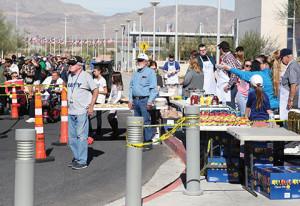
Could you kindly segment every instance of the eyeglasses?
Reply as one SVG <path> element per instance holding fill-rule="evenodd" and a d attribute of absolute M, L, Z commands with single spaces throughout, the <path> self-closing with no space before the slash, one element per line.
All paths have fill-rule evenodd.
<path fill-rule="evenodd" d="M 245 65 L 245 67 L 251 67 L 251 65 Z"/>
<path fill-rule="evenodd" d="M 206 49 L 200 50 L 199 48 L 199 50 L 200 52 L 204 51 L 208 50 Z"/>

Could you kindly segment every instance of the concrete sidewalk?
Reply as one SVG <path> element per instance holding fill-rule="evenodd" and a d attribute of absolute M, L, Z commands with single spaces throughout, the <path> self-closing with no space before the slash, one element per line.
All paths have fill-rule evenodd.
<path fill-rule="evenodd" d="M 243 189 L 241 184 L 221 183 L 207 182 L 204 176 L 201 176 L 201 180 L 200 184 L 203 191 L 203 195 L 199 196 L 188 196 L 184 194 L 185 188 L 185 179 L 186 175 L 184 171 L 177 180 L 163 190 L 159 191 L 155 194 L 143 199 L 144 206 L 166 206 L 170 205 L 175 206 L 194 206 L 198 205 L 205 206 L 212 206 L 216 205 L 229 206 L 235 205 L 240 206 L 253 206 L 257 205 L 270 206 L 295 205 L 300 204 L 300 199 L 288 200 L 270 200 L 264 196 L 258 193 L 258 197 L 255 197 L 251 194 Z M 175 137 L 171 137 L 165 141 L 165 142 L 183 162 L 185 162 L 186 154 L 184 146 L 180 140 Z"/>

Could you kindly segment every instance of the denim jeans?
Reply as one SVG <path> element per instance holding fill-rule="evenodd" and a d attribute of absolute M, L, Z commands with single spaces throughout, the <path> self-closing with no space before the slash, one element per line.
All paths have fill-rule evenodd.
<path fill-rule="evenodd" d="M 245 95 L 241 93 L 237 93 L 237 104 L 240 112 L 244 114 L 245 114 L 245 110 L 248 97 L 248 95 Z"/>
<path fill-rule="evenodd" d="M 226 104 L 231 107 L 231 108 L 235 110 L 236 108 L 235 102 L 235 98 L 237 93 L 237 86 L 235 83 L 231 88 L 231 102 L 227 102 Z"/>
<path fill-rule="evenodd" d="M 74 155 L 75 161 L 76 159 L 79 164 L 85 164 L 87 163 L 88 151 L 88 145 L 87 140 L 88 136 L 89 128 L 88 114 L 86 112 L 85 114 L 77 115 L 68 115 L 68 127 L 69 145 Z"/>
<path fill-rule="evenodd" d="M 133 107 L 134 111 L 134 115 L 136 116 L 140 116 L 144 117 L 144 124 L 147 125 L 151 125 L 150 114 L 150 110 L 147 110 L 147 102 L 149 98 L 144 98 L 146 99 L 142 99 L 138 100 L 134 99 L 134 105 Z M 144 142 L 152 142 L 152 128 L 150 127 L 145 127 L 144 130 Z"/>

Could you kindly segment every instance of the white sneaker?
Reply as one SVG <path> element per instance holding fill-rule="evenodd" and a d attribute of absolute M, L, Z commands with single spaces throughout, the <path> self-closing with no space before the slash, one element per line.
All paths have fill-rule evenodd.
<path fill-rule="evenodd" d="M 29 119 L 25 121 L 28 123 L 34 123 L 35 122 L 35 118 L 29 118 Z"/>
<path fill-rule="evenodd" d="M 154 142 L 160 138 L 159 134 L 157 134 L 153 137 L 152 142 Z M 152 144 L 155 145 L 159 144 L 159 142 L 158 142 L 154 143 Z"/>
<path fill-rule="evenodd" d="M 299 151 L 299 147 L 297 146 L 294 148 L 285 148 L 284 151 L 285 154 L 297 154 Z"/>

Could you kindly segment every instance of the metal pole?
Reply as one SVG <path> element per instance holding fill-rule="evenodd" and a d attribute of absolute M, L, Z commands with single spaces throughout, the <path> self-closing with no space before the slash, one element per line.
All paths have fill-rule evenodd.
<path fill-rule="evenodd" d="M 128 37 L 127 42 L 128 40 L 127 51 L 127 56 L 128 54 L 127 59 L 127 71 L 129 74 L 129 65 L 130 67 L 129 62 L 130 57 L 129 59 L 130 50 L 129 52 L 130 42 L 130 38 L 129 40 L 130 36 L 129 38 L 130 28 L 130 21 L 132 20 L 127 19 L 126 21 L 128 24 L 128 30 L 127 28 L 128 33 Z"/>
<path fill-rule="evenodd" d="M 126 162 L 126 196 L 125 205 L 130 206 L 142 206 L 142 149 L 133 147 L 127 147 Z M 128 140 L 129 144 L 143 143 L 143 127 L 144 117 L 136 117 L 132 116 L 127 118 L 127 124 Z M 134 121 L 136 123 L 130 123 Z"/>
<path fill-rule="evenodd" d="M 156 31 L 155 24 L 155 20 L 156 10 L 156 6 L 161 2 L 151 2 L 149 3 L 153 6 L 154 10 L 153 8 L 154 15 L 153 20 L 153 61 L 155 61 L 155 29 Z"/>
<path fill-rule="evenodd" d="M 65 41 L 64 44 L 66 48 L 67 36 L 67 18 L 63 18 L 65 19 Z"/>
<path fill-rule="evenodd" d="M 140 16 L 139 31 L 139 46 L 140 46 L 142 42 L 141 41 L 141 35 L 142 25 L 141 27 L 142 21 L 142 15 L 145 13 L 143 11 L 139 11 L 136 13 Z M 141 51 L 140 50 L 142 49 L 139 48 L 139 54 Z"/>
<path fill-rule="evenodd" d="M 120 25 L 122 29 L 122 35 L 121 33 L 122 40 L 122 44 L 121 59 L 121 71 L 125 70 L 124 69 L 124 34 L 125 24 L 122 24 Z"/>
<path fill-rule="evenodd" d="M 176 0 L 176 15 L 175 30 L 175 61 L 178 61 L 178 0 Z"/>
<path fill-rule="evenodd" d="M 18 19 L 18 2 L 16 2 L 16 23 L 15 34 L 17 35 Z"/>
<path fill-rule="evenodd" d="M 221 10 L 221 0 L 218 0 L 218 9 L 217 24 L 217 45 L 221 44 L 220 43 L 220 26 Z M 216 52 L 217 50 L 216 55 L 216 61 L 218 65 L 220 61 L 220 51 L 217 47 Z"/>
<path fill-rule="evenodd" d="M 116 34 L 115 43 L 115 71 L 117 71 L 118 62 L 117 64 L 118 61 L 118 59 L 117 56 L 118 58 L 117 51 L 118 53 L 117 43 L 118 33 L 118 29 L 115 29 Z"/>
<path fill-rule="evenodd" d="M 34 206 L 34 176 L 35 154 L 35 145 L 36 129 L 18 129 L 15 131 L 16 147 L 15 172 L 15 189 L 14 206 Z"/>
<path fill-rule="evenodd" d="M 185 195 L 194 196 L 198 196 L 203 194 L 203 190 L 200 189 L 200 131 L 199 126 L 195 125 L 191 125 L 193 126 L 187 126 L 186 129 L 186 172 L 187 170 L 186 177 L 186 189 L 184 192 Z M 185 113 L 187 117 L 195 117 L 199 116 L 200 111 L 200 107 L 198 106 L 189 106 L 185 108 Z M 188 119 L 187 122 L 193 124 L 198 123 L 198 119 Z"/>

